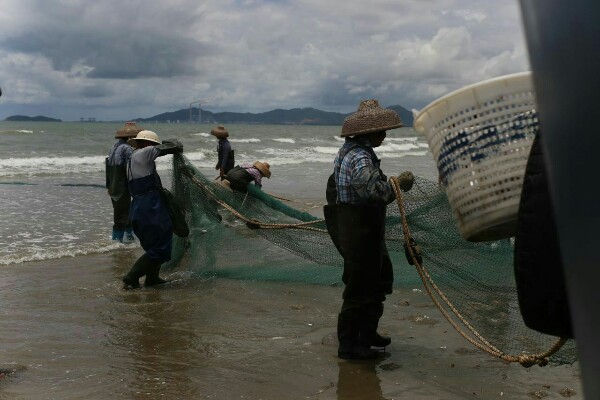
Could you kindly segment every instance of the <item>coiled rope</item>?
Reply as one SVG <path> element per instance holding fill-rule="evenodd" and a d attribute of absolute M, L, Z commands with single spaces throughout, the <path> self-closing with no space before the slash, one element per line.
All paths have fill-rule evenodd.
<path fill-rule="evenodd" d="M 541 353 L 535 354 L 509 355 L 500 350 L 479 334 L 475 328 L 466 320 L 434 282 L 427 270 L 418 259 L 411 246 L 406 246 L 408 252 L 422 281 L 426 291 L 438 309 L 446 319 L 462 337 L 478 348 L 496 357 L 509 362 L 517 362 L 527 368 L 535 365 L 544 366 L 548 364 L 548 358 L 559 350 L 566 342 L 568 338 L 560 338 L 547 350 Z M 402 192 L 400 188 L 400 183 L 397 177 L 391 177 L 389 180 L 393 188 L 396 195 L 396 199 L 400 213 L 405 243 L 411 243 L 411 233 L 407 221 Z M 451 316 L 446 307 L 453 313 L 475 338 L 466 333 Z M 446 308 L 437 298 L 434 292 L 444 301 Z"/>

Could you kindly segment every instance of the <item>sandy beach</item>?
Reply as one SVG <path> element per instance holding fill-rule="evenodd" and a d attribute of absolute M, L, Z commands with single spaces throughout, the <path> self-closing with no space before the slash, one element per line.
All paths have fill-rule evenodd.
<path fill-rule="evenodd" d="M 189 272 L 173 271 L 165 274 L 172 282 L 162 287 L 128 291 L 122 290 L 120 279 L 142 250 L 134 246 L 125 247 L 103 254 L 64 258 L 9 266 L 0 270 L 2 314 L 1 341 L 2 367 L 16 371 L 0 381 L 0 399 L 396 399 L 532 399 L 583 399 L 578 364 L 525 368 L 496 359 L 475 349 L 450 327 L 421 288 L 416 286 L 398 288 L 388 298 L 379 330 L 393 337 L 393 343 L 379 359 L 371 362 L 341 361 L 336 356 L 335 328 L 342 288 L 334 286 L 194 277 Z"/>

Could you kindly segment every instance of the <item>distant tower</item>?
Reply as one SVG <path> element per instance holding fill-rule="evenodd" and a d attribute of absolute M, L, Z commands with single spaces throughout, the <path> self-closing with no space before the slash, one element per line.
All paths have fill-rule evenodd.
<path fill-rule="evenodd" d="M 192 105 L 198 103 L 198 123 L 201 123 L 201 105 L 209 102 L 211 100 L 207 99 L 204 99 L 206 100 L 199 100 L 191 102 L 189 106 L 189 121 L 190 123 L 194 123 L 193 109 Z"/>

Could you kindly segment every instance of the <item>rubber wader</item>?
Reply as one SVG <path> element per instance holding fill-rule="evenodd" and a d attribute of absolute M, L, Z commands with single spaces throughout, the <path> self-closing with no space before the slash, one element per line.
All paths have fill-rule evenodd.
<path fill-rule="evenodd" d="M 338 204 L 324 206 L 324 213 L 328 231 L 336 247 L 344 259 L 344 269 L 342 280 L 346 286 L 343 293 L 343 304 L 338 319 L 338 338 L 339 342 L 338 357 L 345 359 L 363 359 L 377 357 L 378 352 L 369 348 L 372 346 L 383 347 L 391 343 L 391 339 L 377 335 L 378 322 L 383 312 L 383 304 L 386 294 L 392 293 L 393 277 L 393 269 L 385 244 L 385 206 Z"/>
<path fill-rule="evenodd" d="M 145 285 L 146 287 L 168 282 L 159 277 L 159 273 L 162 262 L 159 260 L 153 259 L 146 254 L 143 254 L 134 264 L 128 273 L 122 278 L 125 285 L 124 288 L 140 288 L 139 280 L 142 276 L 146 275 Z"/>

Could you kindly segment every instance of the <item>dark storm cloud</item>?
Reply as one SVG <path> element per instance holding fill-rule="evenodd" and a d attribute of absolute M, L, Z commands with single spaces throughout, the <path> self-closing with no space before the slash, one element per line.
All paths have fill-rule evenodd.
<path fill-rule="evenodd" d="M 81 95 L 86 98 L 98 98 L 107 97 L 113 94 L 114 91 L 104 86 L 98 85 L 90 85 L 92 86 L 87 86 L 83 88 L 80 92 Z"/>
<path fill-rule="evenodd" d="M 312 107 L 350 113 L 364 98 L 377 98 L 383 106 L 399 104 L 407 108 L 420 107 L 452 90 L 480 80 L 527 69 L 527 58 L 521 31 L 517 3 L 513 0 L 506 2 L 467 0 L 371 0 L 367 7 L 365 2 L 341 0 L 204 0 L 146 1 L 142 0 L 3 0 L 0 12 L 0 69 L 4 75 L 3 89 L 11 93 L 10 102 L 28 107 L 41 107 L 58 104 L 62 119 L 79 117 L 84 106 L 95 116 L 106 119 L 127 118 L 136 113 L 145 116 L 186 107 L 192 100 L 207 99 L 209 110 L 261 112 L 276 108 Z"/>
<path fill-rule="evenodd" d="M 25 53 L 41 55 L 47 57 L 57 71 L 70 71 L 77 66 L 85 67 L 88 78 L 129 79 L 191 75 L 198 72 L 195 63 L 198 56 L 210 56 L 212 52 L 209 46 L 190 39 L 172 34 L 160 34 L 151 32 L 129 32 L 125 35 L 121 32 L 80 32 L 58 31 L 25 32 L 22 36 L 8 38 L 0 44 L 4 48 Z"/>

